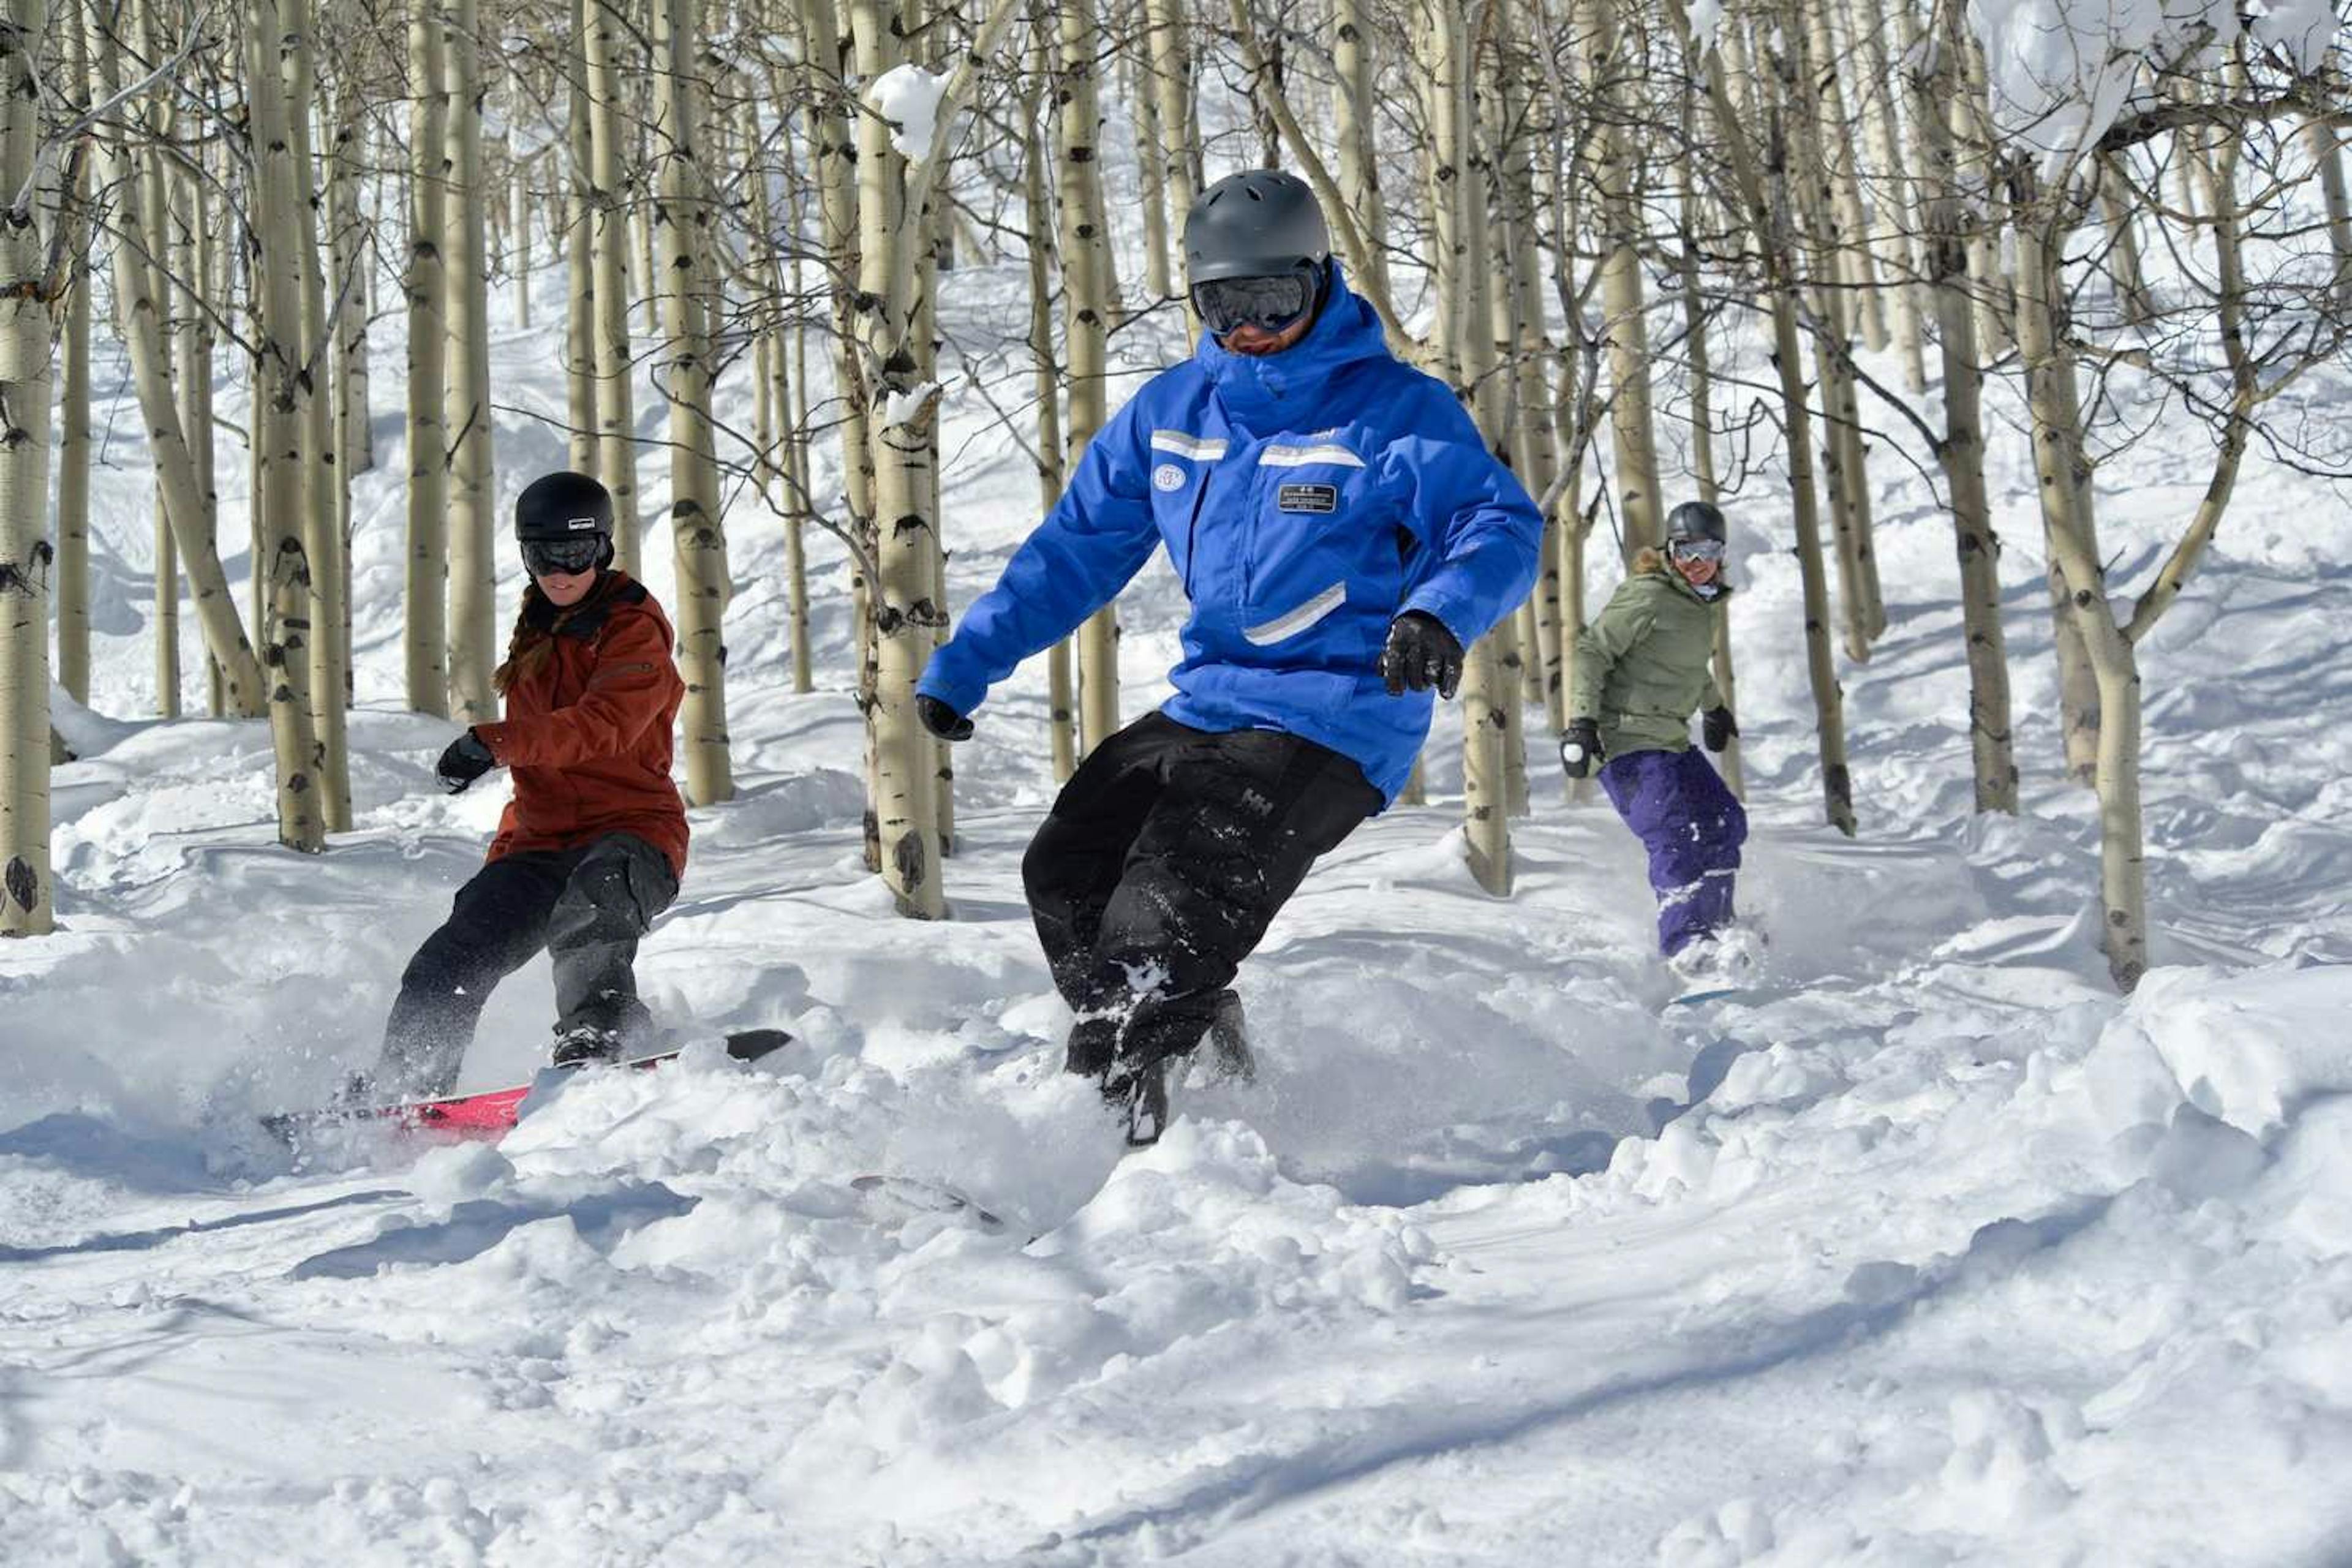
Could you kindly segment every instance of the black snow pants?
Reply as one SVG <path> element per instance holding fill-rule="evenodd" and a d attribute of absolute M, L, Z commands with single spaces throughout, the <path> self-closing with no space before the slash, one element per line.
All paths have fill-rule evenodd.
<path fill-rule="evenodd" d="M 1023 875 L 1028 901 L 1057 988 L 1079 1017 L 1067 1047 L 1067 1070 L 1099 1076 L 1114 1064 L 1139 1066 L 1192 1050 L 1208 1029 L 1220 996 L 1316 858 L 1337 846 L 1382 803 L 1355 762 L 1312 741 L 1270 730 L 1202 732 L 1155 712 L 1119 731 L 1091 752 L 1064 788 L 1024 858 Z"/>
<path fill-rule="evenodd" d="M 583 1026 L 617 1032 L 627 1046 L 651 1035 L 651 1016 L 636 994 L 633 966 L 639 940 L 677 895 L 677 883 L 666 857 L 649 842 L 632 834 L 611 832 L 574 849 L 517 852 L 488 864 L 457 893 L 448 921 L 427 938 L 408 965 L 388 1021 L 376 1078 L 378 1087 L 422 1098 L 446 1094 L 453 1086 L 491 988 L 545 948 L 551 955 L 560 1031 Z"/>

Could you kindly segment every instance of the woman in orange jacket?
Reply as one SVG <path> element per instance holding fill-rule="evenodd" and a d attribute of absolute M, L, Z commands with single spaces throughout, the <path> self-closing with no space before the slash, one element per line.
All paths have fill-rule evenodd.
<path fill-rule="evenodd" d="M 531 580 L 495 684 L 504 698 L 504 720 L 469 728 L 438 759 L 436 775 L 455 794 L 497 765 L 511 770 L 514 789 L 482 869 L 457 893 L 449 920 L 426 940 L 405 969 L 371 1090 L 424 1099 L 449 1092 L 490 989 L 544 948 L 552 957 L 558 1012 L 552 1061 L 558 1065 L 612 1059 L 645 1048 L 653 1023 L 635 992 L 633 966 L 638 941 L 676 897 L 689 839 L 682 801 L 671 778 L 674 722 L 684 694 L 668 620 L 645 586 L 614 568 L 612 497 L 593 478 L 562 471 L 537 479 L 517 500 L 516 537 Z"/>

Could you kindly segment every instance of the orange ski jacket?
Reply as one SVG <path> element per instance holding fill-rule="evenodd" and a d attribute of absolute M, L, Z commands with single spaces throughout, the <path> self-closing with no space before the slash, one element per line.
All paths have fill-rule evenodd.
<path fill-rule="evenodd" d="M 683 804 L 671 776 L 675 722 L 686 689 L 673 659 L 674 633 L 662 609 L 644 585 L 610 568 L 587 602 L 562 616 L 542 600 L 534 607 L 552 627 L 551 656 L 506 691 L 504 721 L 476 726 L 476 735 L 512 773 L 513 794 L 486 858 L 490 861 L 521 851 L 577 847 L 614 831 L 635 834 L 659 848 L 682 879 L 689 837 Z"/>

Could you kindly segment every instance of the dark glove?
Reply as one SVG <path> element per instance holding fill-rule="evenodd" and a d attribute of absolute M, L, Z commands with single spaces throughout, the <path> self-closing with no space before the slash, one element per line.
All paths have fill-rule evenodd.
<path fill-rule="evenodd" d="M 1579 719 L 1571 721 L 1559 744 L 1562 765 L 1569 778 L 1586 778 L 1602 757 L 1596 720 Z"/>
<path fill-rule="evenodd" d="M 1711 752 L 1722 752 L 1730 740 L 1739 732 L 1732 713 L 1727 707 L 1718 707 L 1706 710 L 1702 719 L 1703 737 L 1706 749 Z"/>
<path fill-rule="evenodd" d="M 935 737 L 950 742 L 968 740 L 973 733 L 973 722 L 938 698 L 919 693 L 915 699 L 917 715 L 923 727 Z"/>
<path fill-rule="evenodd" d="M 470 727 L 446 748 L 436 764 L 436 775 L 450 794 L 461 793 L 480 776 L 497 765 L 495 756 Z"/>
<path fill-rule="evenodd" d="M 1455 695 L 1464 669 L 1464 650 L 1458 640 L 1436 617 L 1421 611 L 1407 611 L 1393 619 L 1379 665 L 1390 696 L 1434 688 L 1441 697 L 1450 700 Z"/>

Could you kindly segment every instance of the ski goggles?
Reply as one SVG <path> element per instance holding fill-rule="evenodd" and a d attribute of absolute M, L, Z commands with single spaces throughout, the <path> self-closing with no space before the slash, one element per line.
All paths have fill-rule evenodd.
<path fill-rule="evenodd" d="M 1286 331 L 1306 318 L 1313 310 L 1319 279 L 1314 268 L 1303 268 L 1291 273 L 1213 279 L 1195 284 L 1190 291 L 1194 308 L 1210 332 L 1221 338 L 1244 325 L 1276 332 Z"/>
<path fill-rule="evenodd" d="M 1723 542 L 1705 539 L 1694 539 L 1675 542 L 1671 544 L 1671 553 L 1678 560 L 1718 562 L 1723 561 L 1727 548 Z"/>
<path fill-rule="evenodd" d="M 525 541 L 520 543 L 520 554 L 527 570 L 535 576 L 581 574 L 601 563 L 606 542 L 600 534 L 582 537 L 546 541 Z"/>

